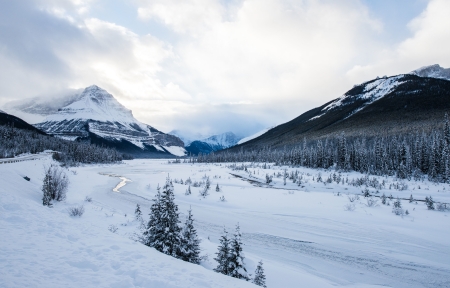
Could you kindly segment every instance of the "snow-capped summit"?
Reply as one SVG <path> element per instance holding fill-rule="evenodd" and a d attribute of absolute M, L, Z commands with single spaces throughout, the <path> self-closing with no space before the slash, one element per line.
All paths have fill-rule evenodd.
<path fill-rule="evenodd" d="M 84 90 L 80 95 L 78 100 L 58 110 L 56 114 L 49 115 L 46 119 L 46 121 L 58 121 L 74 119 L 84 119 L 89 120 L 118 122 L 133 123 L 138 121 L 132 116 L 132 111 L 126 108 L 121 104 L 110 94 L 105 90 L 95 85 L 93 85 L 84 89 Z"/>
<path fill-rule="evenodd" d="M 84 89 L 82 93 L 72 98 L 69 104 L 48 115 L 44 121 L 34 125 L 49 134 L 62 138 L 71 140 L 82 139 L 88 139 L 94 143 L 114 147 L 123 152 L 143 157 L 150 157 L 170 154 L 182 157 L 185 153 L 183 142 L 176 136 L 166 134 L 161 132 L 149 125 L 140 122 L 133 117 L 132 111 L 128 109 L 118 102 L 114 97 L 105 90 L 95 85 L 93 85 Z"/>
<path fill-rule="evenodd" d="M 409 73 L 415 75 L 422 77 L 426 77 L 443 79 L 448 80 L 450 81 L 450 68 L 445 69 L 438 64 L 433 64 L 435 65 L 426 66 L 422 67 L 411 72 Z"/>

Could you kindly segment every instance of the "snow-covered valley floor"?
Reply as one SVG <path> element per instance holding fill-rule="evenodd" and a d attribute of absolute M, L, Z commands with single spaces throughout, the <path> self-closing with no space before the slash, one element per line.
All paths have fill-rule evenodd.
<path fill-rule="evenodd" d="M 450 230 L 449 211 L 429 211 L 423 202 L 401 201 L 404 210 L 408 209 L 409 215 L 398 216 L 391 212 L 394 200 L 388 200 L 391 206 L 383 205 L 378 197 L 378 206 L 370 207 L 363 196 L 351 203 L 347 195 L 360 194 L 367 186 L 356 187 L 345 183 L 320 183 L 316 182 L 319 172 L 325 181 L 333 171 L 272 166 L 268 169 L 253 167 L 247 171 L 230 169 L 224 164 L 169 164 L 167 160 L 133 160 L 114 165 L 92 165 L 70 168 L 67 172 L 70 182 L 66 200 L 49 208 L 43 206 L 41 189 L 45 165 L 52 162 L 48 157 L 35 160 L 0 165 L 0 287 L 256 287 L 250 283 L 212 272 L 216 265 L 214 258 L 224 225 L 231 234 L 238 222 L 241 228 L 247 270 L 253 274 L 259 260 L 263 260 L 268 287 L 450 287 Z M 134 220 L 134 211 L 138 203 L 146 220 L 158 185 L 162 186 L 168 174 L 174 181 L 175 195 L 183 223 L 188 209 L 192 207 L 196 228 L 202 240 L 201 247 L 208 259 L 199 266 L 169 257 L 130 239 L 139 229 L 139 222 Z M 401 192 L 394 187 L 399 181 L 391 177 L 377 177 L 380 183 L 384 180 L 386 185 L 376 194 L 405 198 L 413 197 L 421 200 L 430 195 L 436 201 L 450 203 L 450 185 L 431 183 L 427 181 L 401 181 L 409 187 Z M 198 195 L 201 188 L 191 186 L 192 195 L 184 195 L 188 186 L 176 182 L 182 180 L 203 181 L 208 175 L 213 185 L 206 199 Z M 270 187 L 264 184 L 266 175 L 282 173 L 285 168 L 288 172 L 297 171 L 303 176 L 301 187 L 288 179 L 284 186 L 282 177 L 274 177 Z M 84 204 L 85 214 L 79 218 L 70 217 L 67 209 Z M 364 176 L 358 173 L 342 173 L 341 178 L 350 180 Z M 370 193 L 375 194 L 377 189 L 368 186 Z M 30 181 L 23 180 L 24 175 L 30 177 Z M 220 193 L 215 190 L 217 183 L 220 187 Z M 92 202 L 85 202 L 86 197 L 92 198 Z M 354 211 L 347 210 L 353 205 Z"/>

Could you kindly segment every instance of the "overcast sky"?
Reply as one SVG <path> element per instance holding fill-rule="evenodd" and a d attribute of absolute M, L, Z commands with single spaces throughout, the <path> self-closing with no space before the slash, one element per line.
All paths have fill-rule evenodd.
<path fill-rule="evenodd" d="M 420 67 L 433 64 L 450 67 L 450 0 L 328 0 L 56 0 L 0 0 L 0 109 L 8 101 L 37 96 L 53 95 L 68 89 L 76 89 L 95 84 L 105 89 L 131 110 L 137 119 L 166 132 L 173 129 L 208 134 L 232 131 L 244 136 L 290 120 L 308 110 L 340 96 L 354 85 L 379 76 L 405 73 Z"/>

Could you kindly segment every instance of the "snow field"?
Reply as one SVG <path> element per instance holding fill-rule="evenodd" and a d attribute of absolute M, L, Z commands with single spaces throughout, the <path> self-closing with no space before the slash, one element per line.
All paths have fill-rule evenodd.
<path fill-rule="evenodd" d="M 43 176 L 43 165 L 51 160 L 40 160 L 0 165 L 0 216 L 1 242 L 7 245 L 0 252 L 0 287 L 28 286 L 32 282 L 47 287 L 73 286 L 136 287 L 253 287 L 250 283 L 221 275 L 211 271 L 217 264 L 214 259 L 224 225 L 231 235 L 238 221 L 241 228 L 247 271 L 253 274 L 259 260 L 263 260 L 268 287 L 449 287 L 450 275 L 449 212 L 429 211 L 422 202 L 412 203 L 401 201 L 404 209 L 408 209 L 410 215 L 402 217 L 392 213 L 392 204 L 368 207 L 363 196 L 354 202 L 355 211 L 345 211 L 344 206 L 350 203 L 346 194 L 359 194 L 366 188 L 334 183 L 324 185 L 315 181 L 319 172 L 325 181 L 333 171 L 316 170 L 303 168 L 274 167 L 270 169 L 248 168 L 248 172 L 231 170 L 224 164 L 169 164 L 167 160 L 146 160 L 138 159 L 115 165 L 98 165 L 70 168 L 68 173 L 71 182 L 65 203 L 58 203 L 51 209 L 42 206 L 40 189 Z M 182 214 L 180 219 L 183 223 L 188 209 L 192 207 L 196 228 L 201 239 L 202 255 L 209 255 L 202 265 L 194 265 L 169 257 L 129 239 L 139 230 L 133 214 L 136 204 L 140 204 L 144 219 L 148 219 L 149 208 L 158 184 L 162 187 L 168 174 L 174 181 L 175 200 Z M 378 193 L 397 197 L 422 199 L 431 195 L 435 201 L 450 202 L 450 185 L 427 182 L 404 181 L 409 189 L 402 191 L 388 189 L 389 184 L 396 183 L 397 179 L 378 177 L 380 182 L 384 179 L 388 185 Z M 272 186 L 252 184 L 231 174 L 264 183 L 266 174 L 283 173 L 284 169 L 303 172 L 304 182 L 300 187 L 287 178 L 285 187 L 282 178 L 273 178 Z M 203 181 L 205 175 L 211 179 L 211 190 L 206 198 L 199 197 L 200 187 L 191 187 L 192 195 L 184 195 L 188 186 L 177 183 L 181 180 Z M 86 212 L 81 218 L 68 217 L 67 208 L 84 204 Z M 112 189 L 122 181 L 119 176 L 130 180 L 115 193 Z M 341 173 L 350 180 L 362 177 L 360 173 Z M 22 174 L 29 175 L 31 182 L 24 181 Z M 112 224 L 118 230 L 114 233 L 108 231 Z M 84 202 L 86 196 L 92 197 L 92 202 Z M 216 183 L 222 188 L 220 192 L 215 191 Z M 221 196 L 226 197 L 224 202 L 219 200 Z M 376 190 L 369 187 L 371 194 Z"/>

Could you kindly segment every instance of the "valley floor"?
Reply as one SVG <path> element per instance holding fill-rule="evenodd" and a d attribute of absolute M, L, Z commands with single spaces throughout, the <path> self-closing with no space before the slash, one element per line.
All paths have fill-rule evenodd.
<path fill-rule="evenodd" d="M 392 199 L 389 206 L 380 204 L 369 208 L 364 196 L 350 203 L 347 195 L 360 194 L 367 186 L 356 187 L 345 183 L 320 183 L 316 181 L 319 173 L 325 181 L 333 171 L 271 166 L 269 170 L 259 166 L 248 167 L 247 171 L 230 169 L 226 164 L 169 164 L 167 160 L 133 160 L 114 165 L 90 165 L 69 169 L 70 184 L 65 203 L 55 203 L 54 209 L 43 207 L 41 203 L 41 189 L 44 167 L 52 161 L 48 158 L 0 165 L 0 287 L 216 287 L 257 287 L 247 282 L 227 277 L 211 271 L 216 265 L 214 258 L 224 226 L 232 234 L 237 223 L 241 226 L 247 270 L 252 274 L 259 260 L 263 260 L 268 287 L 450 287 L 450 230 L 449 211 L 429 211 L 423 202 L 400 201 L 410 215 L 398 216 L 392 213 Z M 158 184 L 162 187 L 168 174 L 174 181 L 175 195 L 183 223 L 187 211 L 191 206 L 204 255 L 209 257 L 200 266 L 191 264 L 169 257 L 130 239 L 139 231 L 139 223 L 133 219 L 135 207 L 139 204 L 146 221 Z M 401 181 L 409 187 L 401 191 L 394 189 L 399 181 L 391 177 L 376 177 L 386 183 L 383 189 L 367 188 L 369 192 L 378 196 L 384 193 L 394 197 L 423 199 L 431 195 L 435 201 L 450 203 L 450 185 L 431 183 L 427 181 Z M 192 195 L 184 195 L 188 186 L 180 184 L 180 180 L 204 181 L 205 175 L 213 182 L 207 198 L 199 197 L 200 187 L 191 187 Z M 264 183 L 266 175 L 281 175 L 285 169 L 298 172 L 304 177 L 300 186 L 288 179 L 285 186 L 282 177 L 274 177 L 270 187 Z M 86 211 L 82 218 L 71 218 L 66 209 L 83 204 Z M 342 173 L 342 179 L 352 180 L 365 176 L 358 173 Z M 31 181 L 24 181 L 23 176 L 31 177 Z M 91 202 L 85 202 L 86 196 L 91 197 Z M 217 183 L 221 192 L 215 190 Z"/>

